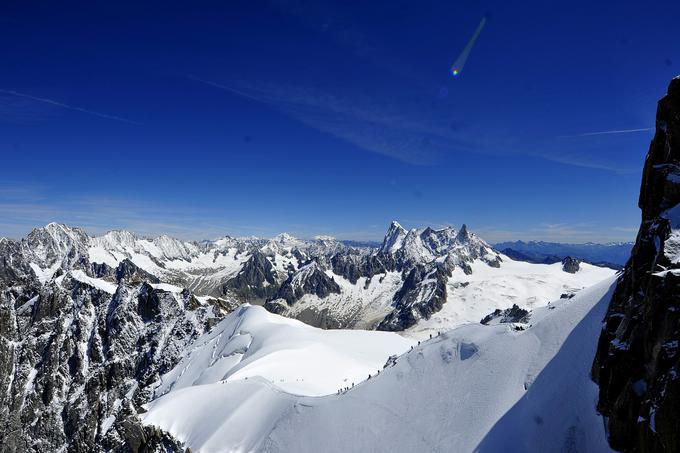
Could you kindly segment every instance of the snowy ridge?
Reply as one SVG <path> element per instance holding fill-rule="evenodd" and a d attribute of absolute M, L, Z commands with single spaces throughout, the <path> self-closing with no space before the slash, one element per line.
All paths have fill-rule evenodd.
<path fill-rule="evenodd" d="M 578 293 L 574 298 L 552 301 L 549 307 L 535 309 L 527 330 L 515 330 L 512 325 L 467 325 L 432 338 L 399 356 L 396 363 L 342 393 L 325 396 L 300 396 L 321 385 L 331 392 L 345 374 L 332 375 L 343 367 L 328 369 L 326 359 L 318 365 L 325 370 L 307 374 L 303 386 L 297 381 L 285 390 L 294 373 L 309 373 L 316 351 L 300 344 L 317 329 L 269 314 L 254 324 L 269 325 L 251 336 L 250 327 L 244 330 L 234 318 L 244 315 L 257 307 L 249 307 L 227 319 L 196 343 L 200 346 L 163 379 L 169 379 L 182 374 L 189 376 L 174 388 L 149 404 L 143 422 L 162 427 L 197 452 L 240 451 L 286 452 L 405 451 L 479 451 L 522 451 L 527 452 L 608 451 L 601 419 L 595 412 L 596 385 L 590 381 L 589 372 L 602 317 L 611 294 L 613 279 Z M 206 385 L 199 377 L 206 363 L 211 340 L 225 346 L 218 351 L 247 353 L 260 335 L 277 337 L 278 323 L 285 325 L 287 342 L 260 340 L 264 349 L 257 348 L 240 379 L 229 378 Z M 342 344 L 370 344 L 367 338 L 355 342 L 351 339 L 370 332 L 346 331 Z M 297 351 L 296 367 L 282 365 L 289 357 L 277 354 L 291 348 Z M 313 342 L 328 347 L 334 343 L 328 332 L 319 331 Z M 392 349 L 405 351 L 403 342 Z"/>
<path fill-rule="evenodd" d="M 171 371 L 161 378 L 161 385 L 156 391 L 156 396 L 183 388 L 200 385 L 229 383 L 258 376 L 269 381 L 278 388 L 291 394 L 313 396 L 319 396 L 334 393 L 349 382 L 358 382 L 382 367 L 390 355 L 404 353 L 414 342 L 392 333 L 366 331 L 324 330 L 311 327 L 299 321 L 281 317 L 268 312 L 262 308 L 245 304 L 224 319 L 207 334 L 196 340 L 184 354 L 184 359 Z"/>

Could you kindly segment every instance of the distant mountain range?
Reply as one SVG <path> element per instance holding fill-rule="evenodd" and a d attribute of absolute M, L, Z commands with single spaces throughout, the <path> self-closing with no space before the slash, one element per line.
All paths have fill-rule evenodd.
<path fill-rule="evenodd" d="M 513 259 L 527 262 L 551 264 L 560 261 L 568 256 L 593 264 L 619 269 L 623 268 L 629 258 L 634 242 L 615 242 L 602 244 L 594 243 L 573 244 L 538 241 L 515 241 L 495 243 L 494 248 Z"/>

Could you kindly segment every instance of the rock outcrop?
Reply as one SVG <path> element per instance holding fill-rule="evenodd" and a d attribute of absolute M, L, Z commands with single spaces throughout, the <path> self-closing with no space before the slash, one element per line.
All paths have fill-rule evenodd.
<path fill-rule="evenodd" d="M 561 262 L 563 271 L 574 274 L 580 270 L 580 260 L 567 256 Z"/>
<path fill-rule="evenodd" d="M 219 309 L 208 304 L 189 309 L 190 300 L 181 295 L 155 289 L 145 282 L 136 286 L 120 285 L 113 295 L 63 274 L 58 283 L 3 286 L 0 290 L 0 449 L 7 452 L 42 451 L 92 452 L 107 451 L 155 451 L 157 446 L 163 451 L 180 451 L 176 442 L 159 432 L 151 432 L 137 423 L 136 415 L 143 404 L 148 401 L 155 382 L 178 362 L 180 351 L 225 314 Z"/>
<path fill-rule="evenodd" d="M 115 271 L 115 278 L 117 282 L 138 283 L 145 282 L 158 283 L 160 282 L 159 278 L 141 269 L 130 260 L 126 258 L 119 264 Z"/>
<path fill-rule="evenodd" d="M 227 295 L 232 295 L 246 301 L 263 301 L 269 298 L 275 294 L 278 288 L 275 271 L 271 263 L 263 253 L 259 251 L 255 251 L 250 257 L 243 267 L 236 276 L 228 281 L 223 288 L 223 293 Z"/>
<path fill-rule="evenodd" d="M 414 267 L 407 273 L 402 286 L 394 297 L 394 309 L 380 323 L 376 329 L 387 331 L 401 331 L 413 326 L 421 319 L 429 319 L 432 314 L 440 311 L 447 298 L 447 290 L 446 286 L 450 272 L 442 262 L 426 265 L 422 264 Z"/>
<path fill-rule="evenodd" d="M 281 286 L 274 299 L 284 299 L 288 305 L 292 305 L 306 294 L 312 294 L 322 299 L 333 293 L 340 294 L 340 288 L 333 278 L 328 276 L 315 260 L 303 266 L 298 272 L 291 275 Z"/>
<path fill-rule="evenodd" d="M 656 122 L 656 131 L 645 162 L 639 201 L 642 214 L 642 221 L 631 256 L 619 280 L 607 313 L 592 371 L 594 379 L 600 386 L 598 409 L 606 418 L 609 442 L 614 449 L 631 452 L 680 452 L 680 352 L 678 346 L 680 339 L 680 101 L 680 78 L 675 78 L 670 84 L 667 95 L 659 101 Z"/>
<path fill-rule="evenodd" d="M 527 323 L 529 319 L 530 315 L 529 311 L 521 308 L 515 304 L 511 308 L 503 310 L 499 309 L 494 310 L 494 312 L 484 317 L 479 323 L 486 325 L 497 323 Z"/>

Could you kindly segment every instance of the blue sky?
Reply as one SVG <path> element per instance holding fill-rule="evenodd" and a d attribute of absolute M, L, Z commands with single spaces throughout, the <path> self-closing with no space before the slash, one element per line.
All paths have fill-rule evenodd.
<path fill-rule="evenodd" d="M 672 76 L 680 74 L 679 2 L 450 2 L 314 2 L 281 0 L 268 2 L 71 3 L 3 2 L 0 6 L 0 156 L 0 236 L 19 237 L 49 220 L 67 222 L 95 233 L 123 227 L 148 235 L 166 233 L 189 239 L 213 238 L 224 234 L 269 236 L 284 231 L 304 237 L 325 233 L 348 239 L 380 239 L 392 218 L 409 227 L 466 223 L 487 240 L 536 239 L 570 242 L 633 240 L 639 221 L 637 199 L 642 165 L 653 130 L 656 104 Z M 449 70 L 484 15 L 488 18 L 460 77 L 451 77 Z"/>

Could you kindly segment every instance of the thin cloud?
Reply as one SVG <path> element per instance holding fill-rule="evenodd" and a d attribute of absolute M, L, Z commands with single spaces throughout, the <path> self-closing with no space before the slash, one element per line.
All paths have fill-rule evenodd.
<path fill-rule="evenodd" d="M 431 165 L 441 161 L 444 156 L 459 152 L 490 156 L 503 155 L 520 155 L 537 158 L 565 165 L 592 168 L 622 174 L 634 172 L 634 168 L 627 168 L 598 155 L 594 149 L 592 153 L 577 151 L 555 143 L 553 139 L 536 142 L 536 138 L 491 137 L 488 132 L 470 122 L 462 131 L 452 129 L 448 109 L 437 107 L 418 91 L 401 95 L 399 90 L 377 87 L 373 90 L 356 90 L 335 86 L 294 84 L 296 85 L 257 83 L 232 80 L 226 83 L 220 83 L 188 74 L 188 79 L 268 106 L 310 127 L 356 146 L 361 149 L 383 155 L 411 165 Z"/>
<path fill-rule="evenodd" d="M 6 94 L 52 105 L 66 109 L 77 111 L 102 118 L 137 125 L 142 125 L 140 123 L 124 118 L 90 110 L 56 101 L 51 99 L 38 97 L 23 93 L 18 92 L 11 90 L 0 89 L 0 93 Z"/>
<path fill-rule="evenodd" d="M 434 114 L 423 109 L 423 102 L 407 102 L 410 106 L 397 105 L 393 95 L 387 96 L 374 92 L 369 96 L 360 92 L 350 92 L 340 89 L 323 89 L 298 85 L 262 84 L 254 85 L 242 82 L 234 82 L 228 85 L 192 76 L 186 76 L 191 80 L 241 96 L 269 106 L 315 129 L 350 143 L 362 149 L 380 154 L 414 165 L 430 165 L 436 162 L 441 154 L 453 150 L 470 151 L 474 145 L 452 132 L 448 124 L 441 119 L 437 120 Z"/>
<path fill-rule="evenodd" d="M 246 98 L 260 102 L 264 102 L 264 98 L 249 94 L 245 92 L 232 87 L 204 79 L 190 75 L 185 76 L 190 79 L 206 85 L 225 90 Z"/>
<path fill-rule="evenodd" d="M 560 138 L 570 138 L 583 137 L 604 135 L 621 134 L 633 133 L 640 132 L 645 132 L 655 130 L 651 127 L 649 128 L 623 129 L 621 130 L 610 130 L 604 131 L 590 132 L 572 135 L 560 136 Z"/>

